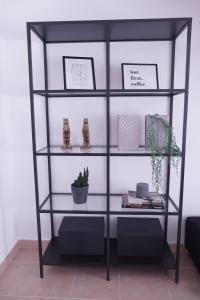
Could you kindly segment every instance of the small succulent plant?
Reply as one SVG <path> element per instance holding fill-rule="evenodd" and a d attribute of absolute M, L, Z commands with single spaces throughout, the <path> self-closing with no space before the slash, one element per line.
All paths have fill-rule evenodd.
<path fill-rule="evenodd" d="M 84 187 L 89 185 L 88 181 L 89 175 L 89 171 L 87 166 L 86 170 L 85 167 L 83 172 L 84 173 L 80 172 L 78 177 L 77 178 L 73 183 L 72 186 L 75 187 Z"/>

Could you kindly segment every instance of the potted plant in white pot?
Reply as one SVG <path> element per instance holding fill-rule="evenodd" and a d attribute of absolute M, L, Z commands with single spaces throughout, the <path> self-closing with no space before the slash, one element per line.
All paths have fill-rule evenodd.
<path fill-rule="evenodd" d="M 88 166 L 86 170 L 85 167 L 83 172 L 84 173 L 80 172 L 78 178 L 72 183 L 71 188 L 72 192 L 73 200 L 75 204 L 83 204 L 87 202 L 87 200 L 89 185 L 88 181 L 89 175 Z"/>

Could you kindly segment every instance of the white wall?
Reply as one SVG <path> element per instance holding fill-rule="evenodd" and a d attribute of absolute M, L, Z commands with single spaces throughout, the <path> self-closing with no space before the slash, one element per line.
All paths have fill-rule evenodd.
<path fill-rule="evenodd" d="M 0 234 L 0 262 L 17 238 L 36 239 L 36 225 L 34 195 L 33 172 L 31 140 L 30 113 L 29 101 L 27 51 L 26 38 L 26 21 L 33 21 L 101 19 L 136 18 L 193 17 L 191 64 L 188 129 L 186 168 L 184 202 L 184 216 L 200 214 L 200 206 L 198 198 L 198 182 L 199 150 L 200 142 L 196 133 L 199 123 L 200 108 L 198 91 L 200 63 L 199 59 L 200 47 L 199 37 L 200 19 L 200 2 L 196 0 L 170 0 L 166 1 L 154 0 L 141 0 L 137 2 L 130 0 L 112 0 L 108 1 L 98 0 L 91 1 L 87 0 L 43 1 L 36 0 L 32 1 L 22 0 L 15 1 L 7 0 L 0 0 L 0 36 L 1 40 L 0 55 L 0 93 L 1 101 L 0 110 L 1 144 L 0 191 L 1 195 Z M 174 226 L 170 226 L 169 241 L 175 241 Z M 44 229 L 44 236 L 48 237 L 48 222 L 43 219 Z M 112 107 L 116 112 L 124 104 L 120 104 L 121 99 L 118 106 Z M 58 134 L 61 127 L 58 123 L 56 129 Z M 79 120 L 83 115 L 79 109 Z M 104 108 L 99 104 L 99 112 Z M 113 179 L 116 188 L 118 183 Z M 90 114 L 91 118 L 93 112 L 91 108 Z M 113 122 L 112 128 L 116 127 Z M 77 131 L 80 126 L 78 122 Z M 73 116 L 73 106 L 71 116 Z"/>

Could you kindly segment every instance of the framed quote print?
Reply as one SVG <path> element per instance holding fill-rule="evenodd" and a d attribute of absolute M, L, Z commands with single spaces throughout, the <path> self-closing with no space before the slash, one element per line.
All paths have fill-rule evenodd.
<path fill-rule="evenodd" d="M 64 89 L 77 90 L 81 90 L 83 89 L 88 90 L 92 90 L 96 89 L 95 77 L 94 66 L 94 62 L 93 58 L 89 57 L 81 57 L 63 56 L 63 63 L 64 85 Z"/>
<path fill-rule="evenodd" d="M 122 72 L 122 88 L 125 89 L 159 89 L 158 76 L 158 71 L 157 64 L 145 64 L 127 63 L 123 63 L 121 64 Z"/>

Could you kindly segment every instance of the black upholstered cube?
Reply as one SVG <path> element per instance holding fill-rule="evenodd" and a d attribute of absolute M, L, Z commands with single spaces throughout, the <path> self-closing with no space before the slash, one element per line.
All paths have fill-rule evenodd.
<path fill-rule="evenodd" d="M 59 229 L 58 236 L 59 234 L 59 241 L 60 255 L 104 255 L 104 217 L 70 217 L 64 217 Z"/>
<path fill-rule="evenodd" d="M 118 220 L 117 233 L 118 237 L 118 255 L 121 256 L 149 257 L 160 257 L 163 251 L 164 235 L 160 222 L 158 218 L 131 218 L 119 217 Z"/>
<path fill-rule="evenodd" d="M 189 217 L 186 219 L 185 238 L 185 245 L 190 255 L 198 269 L 200 272 L 200 217 Z"/>

